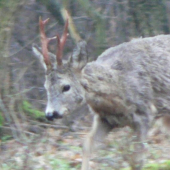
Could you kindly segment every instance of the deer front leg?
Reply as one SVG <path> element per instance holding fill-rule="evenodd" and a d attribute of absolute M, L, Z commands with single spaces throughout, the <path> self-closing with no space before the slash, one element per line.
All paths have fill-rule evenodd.
<path fill-rule="evenodd" d="M 132 169 L 133 170 L 141 170 L 144 162 L 146 149 L 144 143 L 146 143 L 147 134 L 150 126 L 150 121 L 147 116 L 143 115 L 140 115 L 135 113 L 133 116 L 134 125 L 133 128 L 133 134 L 132 139 L 130 144 L 128 144 L 132 147 L 128 147 L 132 149 L 133 147 L 133 150 L 130 150 L 129 155 L 127 154 L 126 156 L 129 163 Z"/>
<path fill-rule="evenodd" d="M 101 118 L 100 116 L 96 114 L 94 117 L 94 119 L 92 129 L 90 133 L 87 138 L 87 139 L 84 144 L 83 151 L 83 159 L 82 166 L 81 170 L 89 170 L 89 165 L 90 157 L 94 147 L 95 142 L 102 142 L 106 136 L 112 128 L 111 127 L 106 120 Z"/>

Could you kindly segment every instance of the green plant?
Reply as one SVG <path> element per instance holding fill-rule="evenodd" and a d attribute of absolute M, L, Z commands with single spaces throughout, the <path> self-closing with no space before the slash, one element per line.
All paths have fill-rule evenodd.
<path fill-rule="evenodd" d="M 154 163 L 146 165 L 144 169 L 143 167 L 143 170 L 169 170 L 170 168 L 170 160 L 169 160 L 167 161 L 166 161 L 162 163 Z"/>
<path fill-rule="evenodd" d="M 22 107 L 24 112 L 25 112 L 30 116 L 36 119 L 42 120 L 46 120 L 45 119 L 44 113 L 38 110 L 34 109 L 32 105 L 27 101 L 25 101 L 27 100 L 23 101 Z"/>
<path fill-rule="evenodd" d="M 170 160 L 166 161 L 162 163 L 156 163 L 148 164 L 141 170 L 170 170 Z M 123 170 L 130 170 L 130 168 L 122 168 L 124 169 L 120 169 Z"/>
<path fill-rule="evenodd" d="M 6 135 L 2 137 L 1 140 L 3 142 L 4 142 L 13 138 L 13 137 L 9 135 Z"/>
<path fill-rule="evenodd" d="M 0 128 L 2 126 L 4 122 L 4 118 L 1 112 L 0 113 Z"/>
<path fill-rule="evenodd" d="M 61 170 L 69 170 L 70 169 L 70 165 L 69 164 L 66 160 L 62 159 L 52 159 L 50 160 L 50 164 L 51 164 L 53 168 L 57 168 Z"/>

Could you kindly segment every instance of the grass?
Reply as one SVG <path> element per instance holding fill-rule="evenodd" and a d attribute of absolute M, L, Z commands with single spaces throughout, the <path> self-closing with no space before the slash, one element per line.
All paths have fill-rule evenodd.
<path fill-rule="evenodd" d="M 33 107 L 29 102 L 25 100 L 26 101 L 23 101 L 22 107 L 24 112 L 26 113 L 33 118 L 39 120 L 44 120 L 45 121 L 46 120 L 44 114 L 44 112 L 42 112 L 33 108 Z"/>

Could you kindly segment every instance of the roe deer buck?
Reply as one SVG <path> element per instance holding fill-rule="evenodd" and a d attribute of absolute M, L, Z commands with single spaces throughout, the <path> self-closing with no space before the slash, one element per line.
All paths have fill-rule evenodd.
<path fill-rule="evenodd" d="M 52 120 L 55 118 L 62 118 L 65 114 L 72 113 L 87 103 L 94 114 L 94 120 L 92 129 L 85 143 L 83 151 L 84 153 L 83 157 L 82 170 L 88 170 L 90 155 L 95 141 L 102 141 L 105 137 L 113 128 L 118 127 L 130 126 L 133 130 L 134 134 L 132 141 L 134 144 L 134 151 L 131 158 L 130 164 L 133 170 L 141 170 L 143 165 L 143 144 L 146 140 L 148 130 L 157 114 L 163 116 L 170 113 L 170 35 L 161 35 L 150 38 L 143 38 L 135 39 L 129 42 L 108 49 L 99 56 L 96 61 L 88 63 L 88 59 L 86 51 L 86 44 L 84 41 L 80 41 L 75 48 L 71 57 L 66 61 L 62 60 L 62 53 L 67 38 L 68 20 L 67 19 L 62 37 L 57 36 L 50 39 L 47 38 L 44 31 L 44 27 L 48 20 L 43 21 L 39 20 L 42 48 L 42 49 L 35 46 L 33 48 L 34 53 L 38 56 L 46 72 L 45 88 L 46 88 L 48 100 L 46 111 L 46 115 L 47 119 Z M 56 56 L 48 51 L 48 42 L 56 37 L 58 41 Z"/>

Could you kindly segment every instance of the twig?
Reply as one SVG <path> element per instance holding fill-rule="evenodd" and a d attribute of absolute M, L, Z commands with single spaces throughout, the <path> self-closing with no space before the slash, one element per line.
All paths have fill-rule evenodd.
<path fill-rule="evenodd" d="M 60 125 L 55 126 L 57 125 L 46 124 L 42 123 L 44 124 L 38 124 L 38 126 L 43 126 L 52 128 L 57 129 L 69 129 L 69 127 Z"/>
<path fill-rule="evenodd" d="M 19 131 L 17 128 L 5 126 L 0 127 L 6 129 L 8 129 L 12 130 L 12 129 L 16 131 Z M 38 136 L 40 135 L 27 131 L 23 130 L 24 133 L 26 134 Z"/>
<path fill-rule="evenodd" d="M 11 120 L 10 115 L 8 111 L 5 106 L 1 97 L 1 94 L 0 96 L 0 108 L 4 114 L 5 117 L 9 124 L 11 123 Z"/>

